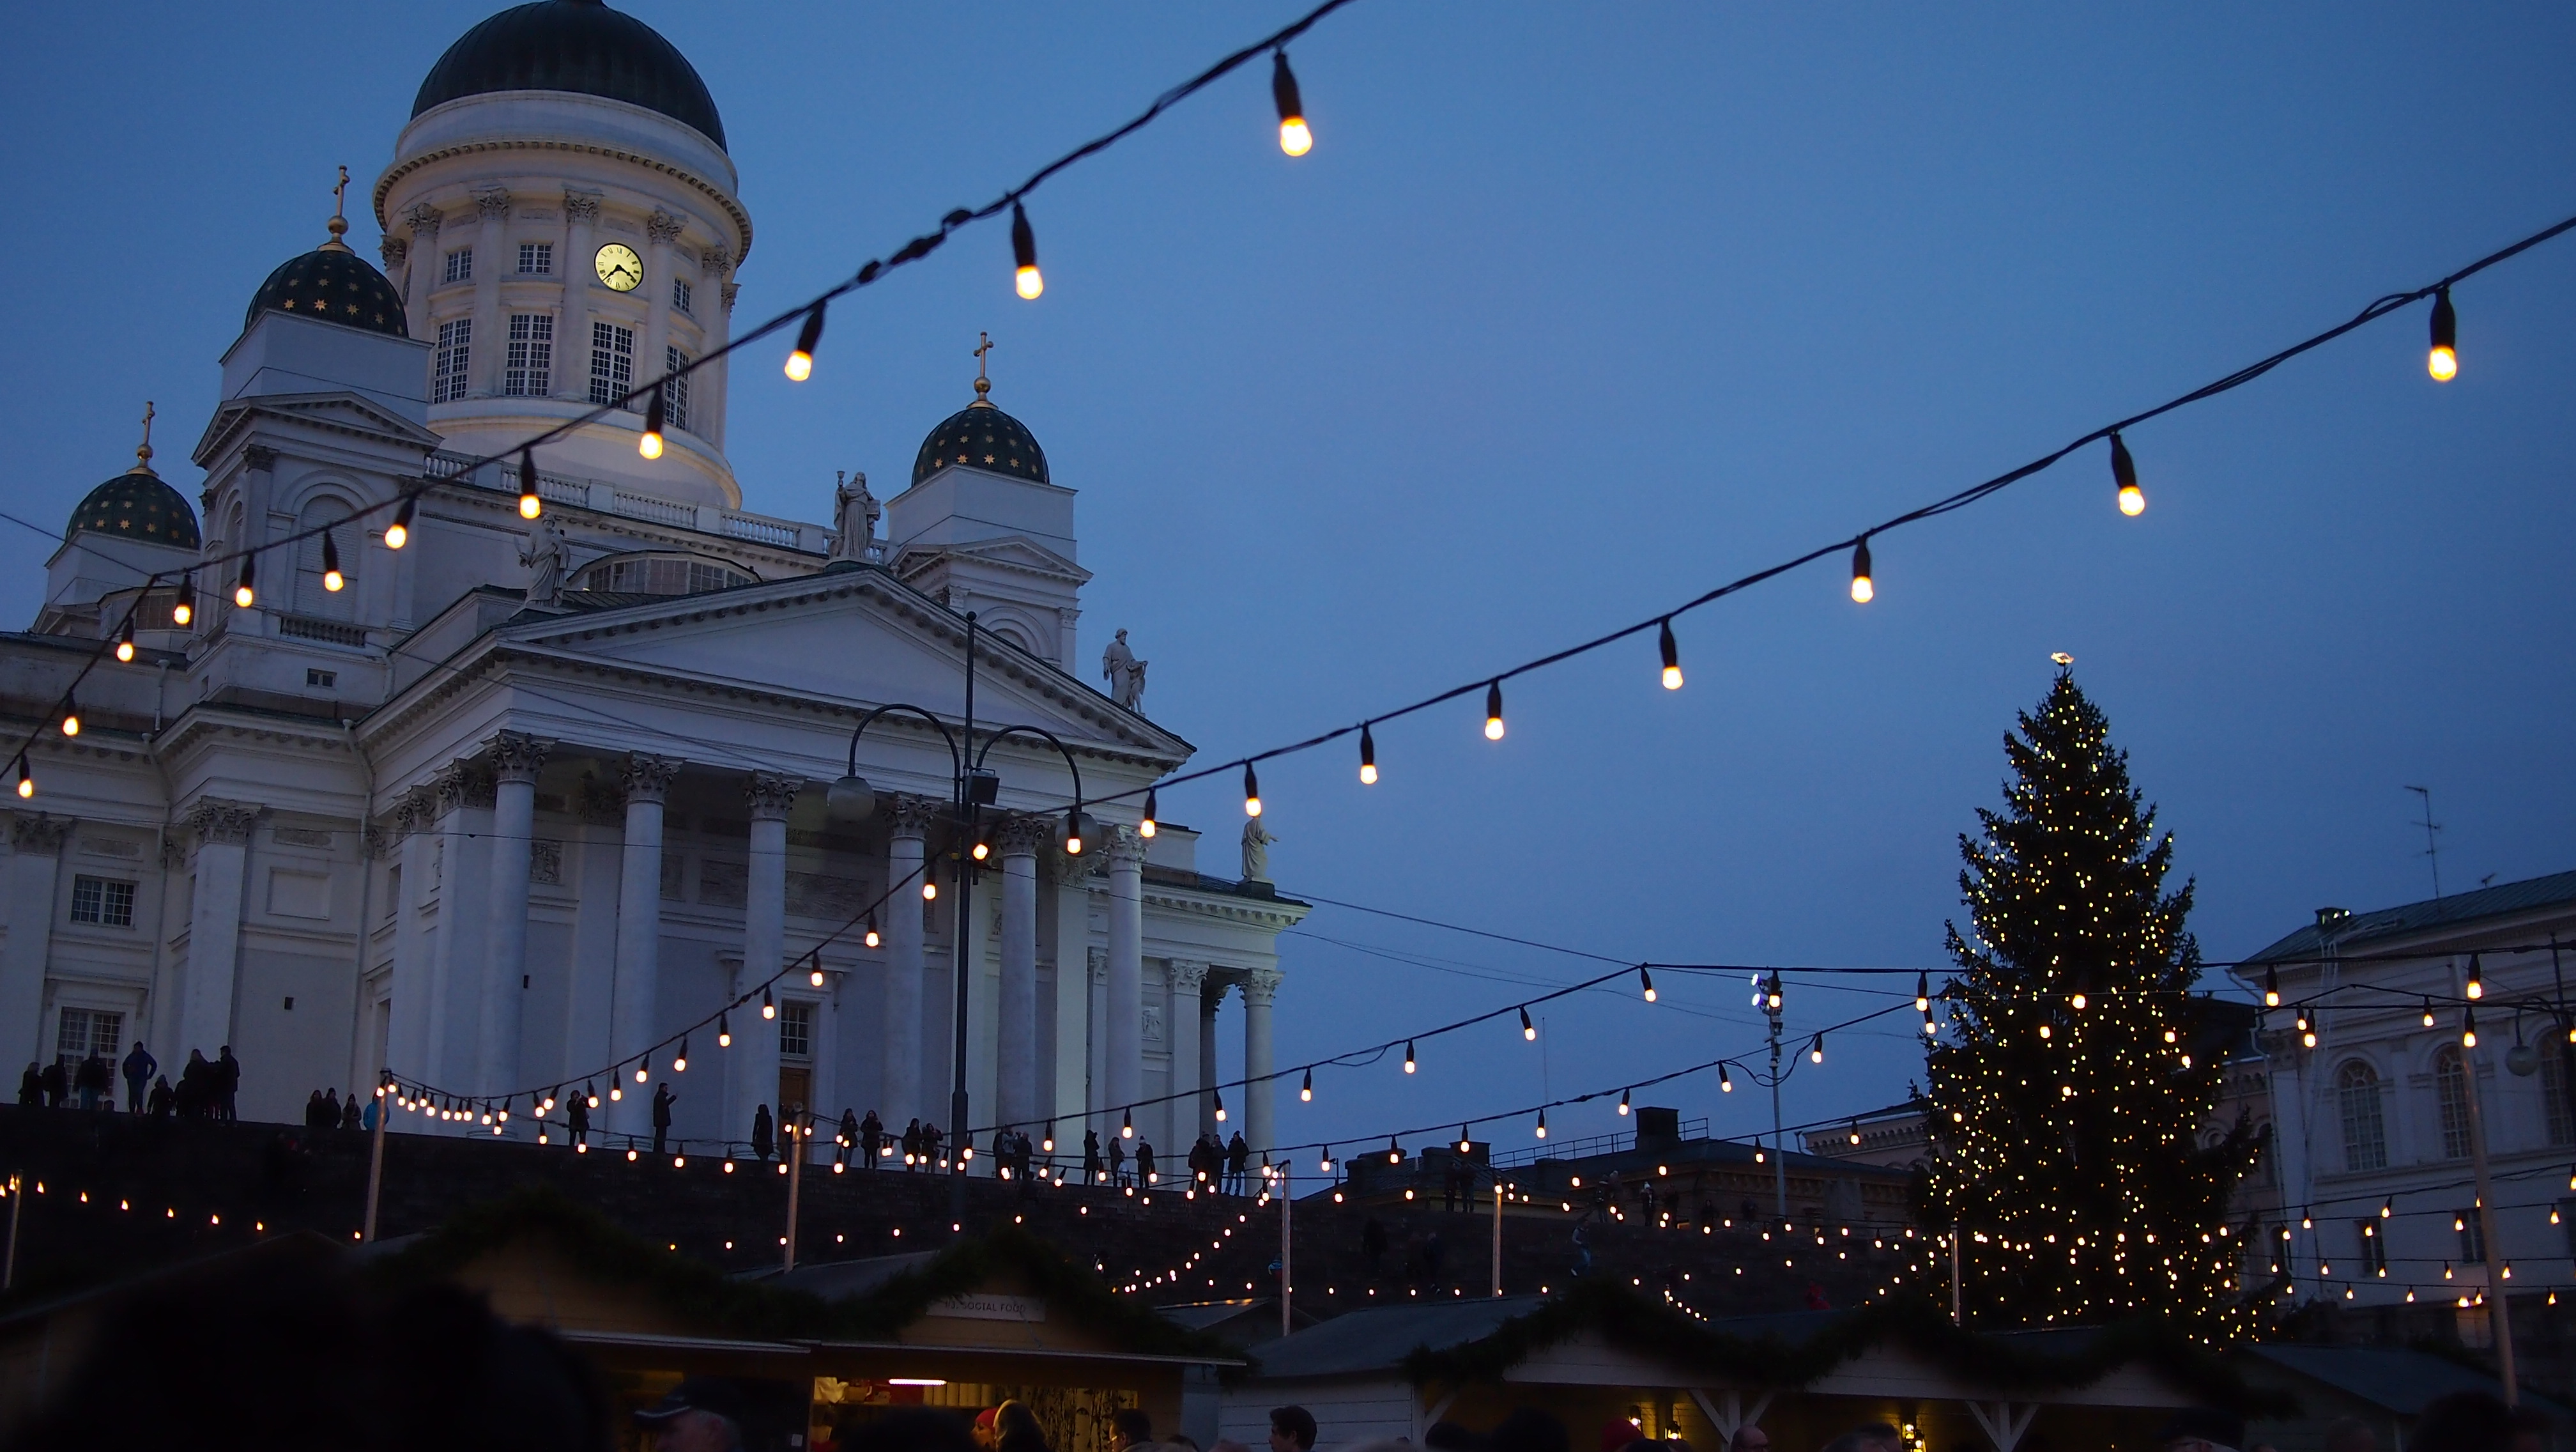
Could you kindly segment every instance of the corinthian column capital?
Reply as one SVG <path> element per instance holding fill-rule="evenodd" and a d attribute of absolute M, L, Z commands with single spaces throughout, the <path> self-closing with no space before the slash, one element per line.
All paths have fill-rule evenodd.
<path fill-rule="evenodd" d="M 1285 977 L 1279 970 L 1267 968 L 1253 968 L 1246 970 L 1240 982 L 1247 1007 L 1267 1008 L 1273 1005 L 1276 992 Z"/>
<path fill-rule="evenodd" d="M 745 784 L 745 799 L 754 820 L 783 820 L 792 808 L 803 786 L 803 778 L 782 773 L 753 772 Z"/>
<path fill-rule="evenodd" d="M 661 802 L 683 766 L 681 760 L 638 753 L 629 755 L 622 774 L 622 783 L 629 803 L 640 801 Z"/>
<path fill-rule="evenodd" d="M 535 783 L 553 743 L 520 732 L 502 731 L 495 737 L 489 753 L 490 765 L 499 780 L 517 783 Z"/>

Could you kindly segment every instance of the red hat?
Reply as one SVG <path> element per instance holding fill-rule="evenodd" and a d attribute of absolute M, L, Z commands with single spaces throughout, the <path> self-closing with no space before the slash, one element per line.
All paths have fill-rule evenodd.
<path fill-rule="evenodd" d="M 989 1431 L 995 1426 L 998 1408 L 988 1408 L 978 1413 L 974 1423 L 975 1428 L 980 1431 Z"/>

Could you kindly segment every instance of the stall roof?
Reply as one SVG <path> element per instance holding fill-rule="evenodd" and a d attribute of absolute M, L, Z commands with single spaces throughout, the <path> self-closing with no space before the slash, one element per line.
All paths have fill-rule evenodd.
<path fill-rule="evenodd" d="M 2336 1391 L 2401 1416 L 2414 1416 L 2434 1399 L 2454 1392 L 2472 1390 L 2500 1395 L 2501 1385 L 2495 1377 L 2431 1354 L 2407 1349 L 2270 1343 L 2247 1347 L 2248 1355 L 2320 1383 Z M 2555 1416 L 2566 1417 L 2567 1409 L 2525 1392 L 2522 1402 L 2538 1405 Z"/>
<path fill-rule="evenodd" d="M 1544 1305 L 1543 1297 L 1527 1295 L 1376 1308 L 1343 1314 L 1292 1335 L 1255 1344 L 1251 1350 L 1265 1379 L 1330 1376 L 1400 1369 L 1417 1349 L 1446 1350 L 1486 1338 L 1510 1321 Z"/>

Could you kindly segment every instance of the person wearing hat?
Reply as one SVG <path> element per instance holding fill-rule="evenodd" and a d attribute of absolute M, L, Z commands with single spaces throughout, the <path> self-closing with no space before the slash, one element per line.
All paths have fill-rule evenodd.
<path fill-rule="evenodd" d="M 2245 1427 L 2241 1418 L 2220 1409 L 2208 1408 L 2184 1408 L 2174 1412 L 2154 1438 L 2168 1452 L 2237 1452 L 2244 1444 Z"/>
<path fill-rule="evenodd" d="M 653 1406 L 634 1412 L 634 1421 L 654 1434 L 654 1452 L 739 1452 L 743 1445 L 744 1396 L 738 1384 L 727 1378 L 694 1376 L 683 1380 Z"/>
<path fill-rule="evenodd" d="M 979 1412 L 973 1422 L 972 1433 L 976 1445 L 984 1450 L 995 1447 L 997 1436 L 996 1425 L 998 1408 L 985 1408 Z"/>

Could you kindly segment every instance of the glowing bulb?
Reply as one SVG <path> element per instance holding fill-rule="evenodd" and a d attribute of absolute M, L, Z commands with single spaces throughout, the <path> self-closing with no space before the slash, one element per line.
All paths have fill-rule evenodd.
<path fill-rule="evenodd" d="M 1850 595 L 1855 602 L 1867 604 L 1874 599 L 1874 586 L 1871 557 L 1866 536 L 1856 543 L 1853 556 Z"/>
<path fill-rule="evenodd" d="M 1653 984 L 1650 974 L 1642 964 L 1639 970 L 1642 988 L 1642 995 L 1645 1002 L 1652 1003 L 1657 1001 L 1657 992 Z"/>
<path fill-rule="evenodd" d="M 926 901 L 935 901 L 938 895 L 938 887 L 934 878 L 926 874 L 921 885 L 921 896 Z"/>
<path fill-rule="evenodd" d="M 1291 157 L 1302 157 L 1310 151 L 1312 146 L 1312 137 L 1310 129 L 1302 116 L 1283 119 L 1280 125 L 1280 145 L 1284 153 Z"/>
<path fill-rule="evenodd" d="M 1412 1074 L 1416 1072 L 1416 1062 L 1413 1042 L 1408 1040 L 1406 1047 L 1405 1056 L 1403 1067 L 1405 1073 Z M 2576 1183 L 2576 1175 L 2571 1175 L 2571 1183 Z"/>
<path fill-rule="evenodd" d="M 1502 714 L 1501 696 L 1499 681 L 1489 683 L 1484 730 L 1485 739 L 1496 741 L 1503 739 L 1506 730 Z"/>
<path fill-rule="evenodd" d="M 2138 483 L 2133 460 L 2120 435 L 2115 432 L 2110 437 L 2112 468 L 2117 489 L 2117 503 L 2122 515 L 2134 517 L 2143 513 L 2147 503 Z"/>
<path fill-rule="evenodd" d="M 775 1020 L 777 1011 L 775 1003 L 769 990 L 764 986 L 761 1010 L 761 1015 L 764 1020 Z"/>
<path fill-rule="evenodd" d="M 255 556 L 244 555 L 233 599 L 238 608 L 251 608 L 255 599 L 254 585 L 255 567 Z"/>
<path fill-rule="evenodd" d="M 2266 1008 L 2279 1006 L 2280 999 L 2277 970 L 2267 968 L 2265 982 L 2264 999 Z"/>
<path fill-rule="evenodd" d="M 1291 158 L 1305 156 L 1311 149 L 1314 140 L 1304 114 L 1298 86 L 1283 50 L 1275 50 L 1272 87 L 1280 125 L 1279 138 L 1282 151 Z"/>
<path fill-rule="evenodd" d="M 1015 288 L 1020 297 L 1027 300 L 1036 300 L 1044 291 L 1044 282 L 1038 266 L 1033 232 L 1020 204 L 1014 201 L 1011 230 L 1015 264 Z"/>
<path fill-rule="evenodd" d="M 1537 1031 L 1525 1006 L 1518 1010 L 1525 1041 L 1534 1041 L 1537 1036 Z"/>
<path fill-rule="evenodd" d="M 1304 1074 L 1300 1090 L 1300 1102 L 1313 1102 L 1313 1087 L 1311 1069 L 1307 1069 Z"/>
<path fill-rule="evenodd" d="M 975 861 L 980 862 L 988 860 L 990 853 L 989 843 L 978 841 L 973 845 L 972 854 Z"/>
<path fill-rule="evenodd" d="M 415 498 L 407 496 L 401 501 L 394 520 L 383 535 L 388 550 L 400 550 L 407 544 L 415 507 Z"/>
<path fill-rule="evenodd" d="M 825 972 L 818 967 L 809 972 L 809 985 L 818 988 L 824 986 L 825 980 Z"/>
<path fill-rule="evenodd" d="M 16 792 L 23 799 L 31 799 L 35 793 L 35 785 L 27 763 L 23 757 L 19 759 Z M 2576 1185 L 2576 1178 L 2572 1178 L 2571 1183 Z"/>
<path fill-rule="evenodd" d="M 864 935 L 864 942 L 865 946 L 872 949 L 881 946 L 881 936 L 872 916 Z"/>
<path fill-rule="evenodd" d="M 341 571 L 335 568 L 326 570 L 321 578 L 326 591 L 336 593 L 345 588 L 345 577 Z"/>
<path fill-rule="evenodd" d="M 184 575 L 179 583 L 172 607 L 172 618 L 174 625 L 184 627 L 192 622 L 194 613 L 193 600 L 193 587 Z"/>
<path fill-rule="evenodd" d="M 2455 378 L 2458 370 L 2456 347 L 2456 316 L 2447 287 L 2436 290 L 2431 319 L 2431 344 L 2428 356 L 2428 373 L 2434 381 L 2447 382 Z"/>
<path fill-rule="evenodd" d="M 647 460 L 658 460 L 664 453 L 663 429 L 666 416 L 664 395 L 658 384 L 649 398 L 644 429 L 638 440 L 639 454 Z"/>
<path fill-rule="evenodd" d="M 729 1048 L 733 1038 L 730 1033 L 728 1017 L 720 1011 L 717 1041 L 720 1049 Z"/>
<path fill-rule="evenodd" d="M 1257 818 L 1262 814 L 1262 805 L 1256 773 L 1251 763 L 1247 762 L 1244 771 L 1243 793 L 1244 797 L 1244 811 L 1248 817 Z"/>
<path fill-rule="evenodd" d="M 1374 742 L 1369 724 L 1363 722 L 1360 743 L 1359 779 L 1363 785 L 1375 785 L 1380 776 L 1374 758 Z"/>
<path fill-rule="evenodd" d="M 61 724 L 62 734 L 67 737 L 75 737 L 79 735 L 81 726 L 76 704 L 68 706 Z"/>
<path fill-rule="evenodd" d="M 2482 974 L 2479 955 L 2472 953 L 2467 972 L 2464 992 L 2466 997 L 2473 1000 L 2483 998 Z"/>
<path fill-rule="evenodd" d="M 818 303 L 806 316 L 797 341 L 784 366 L 785 375 L 789 380 L 802 383 L 811 377 L 814 350 L 819 342 L 824 320 L 824 306 Z"/>
<path fill-rule="evenodd" d="M 1140 836 L 1147 839 L 1155 837 L 1158 830 L 1156 792 L 1149 788 L 1138 830 Z"/>

